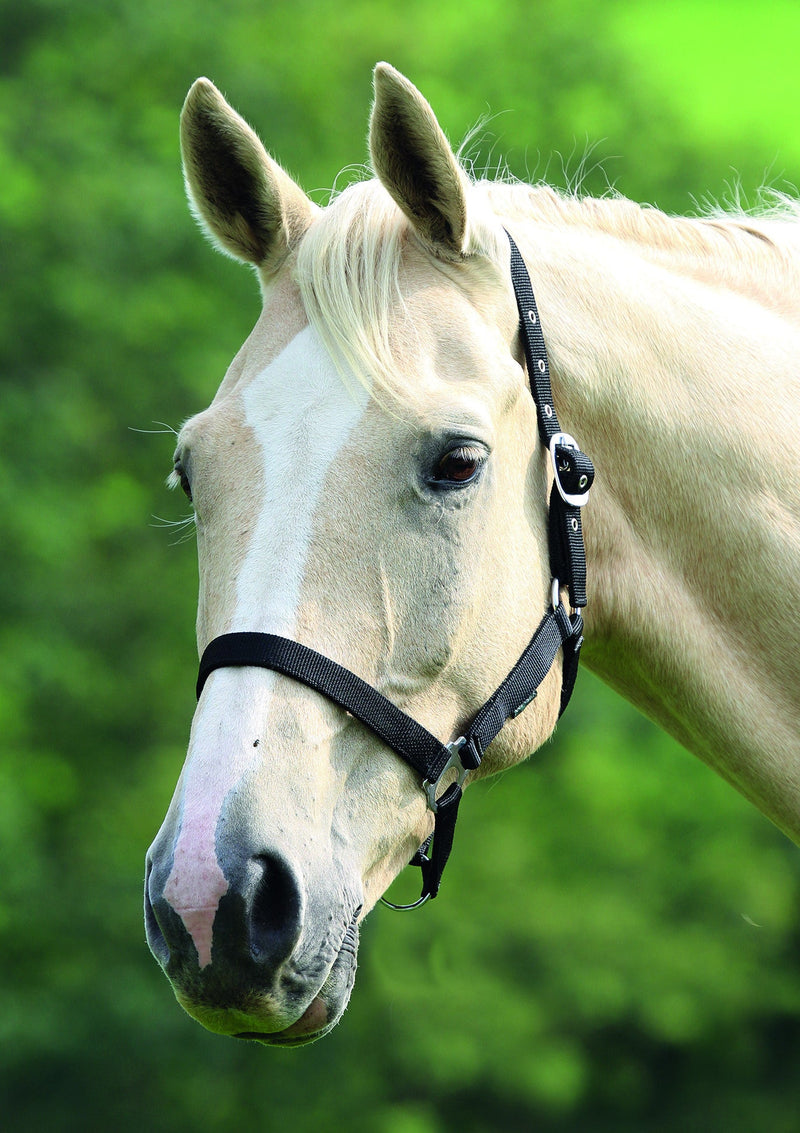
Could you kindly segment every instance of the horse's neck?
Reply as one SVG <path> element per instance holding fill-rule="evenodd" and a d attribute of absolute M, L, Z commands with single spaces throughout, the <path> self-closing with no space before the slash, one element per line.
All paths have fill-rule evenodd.
<path fill-rule="evenodd" d="M 731 286 L 730 266 L 687 261 L 685 254 L 649 256 L 633 243 L 551 230 L 537 239 L 532 233 L 524 250 L 533 272 L 553 368 L 559 419 L 595 461 L 598 477 L 584 518 L 590 583 L 586 663 L 740 789 L 791 836 L 800 841 L 800 475 L 800 318 L 800 291 L 796 279 L 781 297 L 763 287 Z"/>

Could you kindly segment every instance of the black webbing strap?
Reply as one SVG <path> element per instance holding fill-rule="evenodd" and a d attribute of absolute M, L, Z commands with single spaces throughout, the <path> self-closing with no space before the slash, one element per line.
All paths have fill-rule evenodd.
<path fill-rule="evenodd" d="M 465 743 L 470 745 L 480 761 L 489 745 L 509 719 L 518 716 L 536 697 L 539 687 L 551 668 L 558 651 L 572 635 L 572 624 L 562 604 L 545 615 L 530 642 L 511 672 L 478 712 L 467 734 Z"/>
<path fill-rule="evenodd" d="M 569 621 L 572 628 L 571 636 L 565 641 L 562 653 L 562 684 L 559 717 L 563 714 L 570 700 L 578 673 L 580 650 L 583 643 L 583 632 L 584 624 L 580 611 L 576 610 L 569 617 Z"/>
<path fill-rule="evenodd" d="M 212 640 L 201 658 L 196 692 L 198 699 L 211 672 L 221 667 L 250 666 L 272 669 L 302 682 L 333 701 L 367 726 L 421 775 L 432 781 L 438 779 L 451 757 L 451 752 L 436 737 L 354 673 L 307 646 L 276 635 L 256 632 L 236 632 L 222 635 Z"/>
<path fill-rule="evenodd" d="M 550 379 L 549 363 L 534 293 L 524 261 L 512 237 L 507 233 L 511 251 L 511 276 L 520 318 L 520 327 L 531 390 L 535 404 L 540 438 L 544 447 L 550 451 L 554 473 L 554 481 L 550 499 L 549 522 L 550 567 L 552 576 L 567 586 L 571 605 L 576 611 L 586 606 L 586 567 L 581 518 L 581 505 L 573 501 L 586 497 L 594 478 L 594 468 L 588 457 L 581 452 L 572 438 L 561 432 L 555 408 Z"/>
<path fill-rule="evenodd" d="M 511 277 L 520 318 L 520 328 L 526 359 L 529 381 L 536 408 L 540 439 L 545 449 L 549 448 L 551 438 L 560 432 L 556 415 L 550 379 L 549 362 L 535 298 L 526 266 L 517 246 L 510 234 L 506 232 L 511 250 Z"/>
<path fill-rule="evenodd" d="M 431 784 L 436 782 L 456 753 L 382 694 L 351 671 L 305 645 L 276 635 L 256 632 L 236 632 L 218 636 L 208 645 L 201 658 L 196 690 L 198 701 L 211 672 L 223 667 L 256 667 L 274 670 L 301 682 L 327 697 L 362 722 Z M 528 645 L 509 674 L 478 712 L 466 734 L 458 743 L 457 753 L 462 766 L 469 771 L 478 767 L 489 745 L 509 719 L 518 716 L 534 699 L 560 648 L 575 640 L 575 626 L 561 603 L 557 608 L 546 613 Z"/>
<path fill-rule="evenodd" d="M 508 720 L 519 715 L 534 699 L 560 648 L 563 656 L 560 713 L 566 707 L 576 680 L 583 627 L 580 610 L 586 603 L 586 568 L 580 513 L 595 474 L 591 463 L 568 434 L 561 434 L 553 403 L 547 355 L 531 284 L 520 253 L 510 235 L 512 278 L 520 315 L 520 328 L 541 441 L 549 449 L 555 475 L 550 500 L 549 541 L 553 585 L 552 604 L 513 669 L 480 709 L 463 738 L 447 746 L 356 674 L 305 645 L 270 633 L 242 632 L 220 635 L 207 646 L 201 659 L 197 687 L 198 700 L 211 673 L 220 667 L 251 666 L 274 670 L 301 682 L 330 699 L 368 727 L 418 773 L 435 818 L 434 832 L 411 860 L 422 868 L 423 888 L 419 900 L 403 908 L 414 908 L 438 893 L 442 874 L 451 850 L 463 784 L 468 772 L 479 766 L 486 750 Z M 572 610 L 568 615 L 558 592 L 560 583 L 568 588 Z M 437 787 L 455 769 L 456 777 L 437 798 Z"/>
<path fill-rule="evenodd" d="M 409 864 L 420 866 L 422 877 L 422 888 L 420 898 L 409 907 L 415 907 L 438 895 L 443 873 L 452 849 L 459 805 L 463 795 L 462 785 L 455 781 L 445 791 L 437 803 L 434 833 L 416 853 Z M 395 909 L 401 910 L 407 907 L 394 904 L 384 899 L 384 903 Z"/>

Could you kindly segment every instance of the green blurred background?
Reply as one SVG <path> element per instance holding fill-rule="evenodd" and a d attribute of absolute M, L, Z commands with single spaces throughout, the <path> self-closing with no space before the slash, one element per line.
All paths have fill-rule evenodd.
<path fill-rule="evenodd" d="M 0 10 L 0 227 L 2 252 L 0 454 L 0 1124 L 4 1130 L 218 1131 L 236 1129 L 402 1133 L 499 1130 L 796 1132 L 800 1126 L 800 853 L 708 771 L 585 673 L 557 738 L 524 767 L 470 791 L 441 899 L 413 916 L 376 911 L 365 924 L 356 990 L 343 1023 L 325 1042 L 301 1051 L 273 1051 L 209 1035 L 182 1013 L 144 944 L 140 899 L 144 852 L 161 821 L 181 766 L 193 704 L 196 571 L 193 541 L 158 523 L 182 518 L 182 500 L 164 490 L 173 438 L 159 430 L 204 407 L 258 312 L 257 291 L 250 273 L 214 254 L 199 235 L 184 203 L 177 144 L 177 114 L 191 80 L 207 73 L 259 130 L 269 148 L 321 202 L 343 166 L 363 162 L 372 65 L 385 57 L 422 87 L 454 141 L 489 114 L 476 162 L 598 193 L 608 189 L 682 213 L 710 198 L 756 201 L 763 182 L 791 191 L 800 178 L 800 4 L 770 1 L 405 0 L 402 4 L 316 0 L 1 0 Z"/>

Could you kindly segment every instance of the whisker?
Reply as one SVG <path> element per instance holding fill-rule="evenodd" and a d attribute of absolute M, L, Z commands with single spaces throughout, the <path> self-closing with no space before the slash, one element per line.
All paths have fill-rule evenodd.
<path fill-rule="evenodd" d="M 164 528 L 177 527 L 182 527 L 195 522 L 195 517 L 194 513 L 190 513 L 177 519 L 169 519 L 155 515 L 151 517 L 155 522 L 150 524 L 151 526 Z"/>
<path fill-rule="evenodd" d="M 170 543 L 170 546 L 177 546 L 184 542 L 188 541 L 193 537 L 196 520 L 194 512 L 178 519 L 168 519 L 154 515 L 152 517 L 151 527 L 185 532 L 181 536 Z"/>
<path fill-rule="evenodd" d="M 160 428 L 148 429 L 128 426 L 128 430 L 142 434 L 154 435 L 161 434 L 171 434 L 178 437 L 178 430 L 166 423 L 157 421 L 153 423 Z"/>

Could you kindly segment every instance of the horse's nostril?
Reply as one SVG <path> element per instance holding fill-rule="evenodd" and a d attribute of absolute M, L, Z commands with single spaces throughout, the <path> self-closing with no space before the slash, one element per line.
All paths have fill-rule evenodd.
<path fill-rule="evenodd" d="M 291 954 L 300 936 L 302 925 L 303 905 L 300 885 L 291 867 L 279 855 L 261 854 L 253 857 L 248 864 L 248 870 L 253 882 L 251 897 L 249 925 L 249 943 L 253 960 L 277 966 Z"/>
<path fill-rule="evenodd" d="M 144 912 L 146 935 L 147 942 L 156 959 L 163 967 L 168 963 L 170 954 L 169 947 L 156 917 L 149 893 L 152 864 L 148 856 L 146 867 L 146 874 L 144 890 Z"/>

